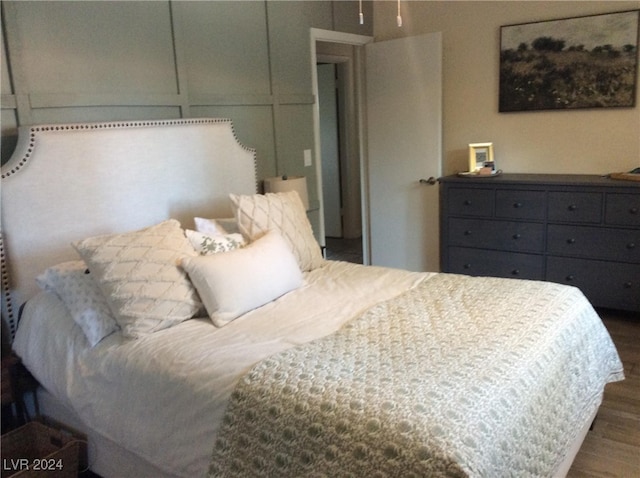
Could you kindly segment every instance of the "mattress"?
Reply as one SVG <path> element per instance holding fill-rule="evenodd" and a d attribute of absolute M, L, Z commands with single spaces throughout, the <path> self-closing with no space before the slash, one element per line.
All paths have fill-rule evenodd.
<path fill-rule="evenodd" d="M 208 469 L 214 444 L 229 398 L 239 379 L 254 365 L 267 357 L 336 332 L 343 325 L 375 304 L 395 297 L 435 275 L 330 261 L 323 266 L 305 274 L 303 286 L 268 304 L 252 311 L 222 328 L 216 328 L 209 319 L 194 319 L 136 340 L 126 340 L 117 334 L 111 335 L 91 349 L 81 330 L 68 315 L 64 306 L 53 294 L 42 292 L 27 303 L 13 346 L 27 367 L 45 388 L 76 414 L 88 427 L 166 472 L 178 476 L 202 476 Z"/>

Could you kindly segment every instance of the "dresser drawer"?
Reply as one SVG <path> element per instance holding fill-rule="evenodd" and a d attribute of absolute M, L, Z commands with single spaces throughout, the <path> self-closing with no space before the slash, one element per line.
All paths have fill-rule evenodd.
<path fill-rule="evenodd" d="M 597 306 L 630 310 L 640 310 L 640 264 L 625 264 L 579 259 L 557 257 L 549 256 L 547 260 L 547 280 L 575 286 L 581 289 L 590 301 Z"/>
<path fill-rule="evenodd" d="M 624 229 L 609 229 L 581 226 L 548 225 L 547 234 L 547 252 L 556 255 L 608 260 L 631 263 L 640 263 L 640 230 L 636 231 Z"/>
<path fill-rule="evenodd" d="M 603 196 L 601 193 L 581 192 L 550 192 L 548 206 L 548 221 L 554 222 L 593 223 L 593 224 L 600 223 L 602 218 L 602 206 Z"/>
<path fill-rule="evenodd" d="M 543 276 L 543 256 L 533 254 L 513 253 L 457 247 L 448 247 L 448 256 L 449 272 L 477 276 L 491 276 L 542 280 Z"/>
<path fill-rule="evenodd" d="M 606 199 L 605 221 L 607 224 L 618 225 L 633 226 L 640 227 L 640 194 L 607 194 Z"/>
<path fill-rule="evenodd" d="M 545 192 L 541 191 L 531 191 L 498 189 L 496 192 L 496 217 L 514 219 L 543 220 L 546 212 L 545 203 Z"/>
<path fill-rule="evenodd" d="M 449 241 L 451 245 L 458 246 L 527 252 L 544 252 L 544 234 L 545 228 L 544 224 L 504 221 L 458 218 L 451 218 L 449 222 Z"/>
<path fill-rule="evenodd" d="M 494 191 L 489 189 L 479 189 L 451 188 L 449 191 L 447 207 L 450 215 L 477 216 L 492 216 L 494 207 Z"/>

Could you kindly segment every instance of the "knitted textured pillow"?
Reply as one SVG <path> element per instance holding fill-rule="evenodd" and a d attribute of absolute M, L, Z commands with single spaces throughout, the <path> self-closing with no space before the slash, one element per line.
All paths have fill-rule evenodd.
<path fill-rule="evenodd" d="M 227 234 L 217 234 L 212 235 L 187 229 L 185 233 L 193 248 L 201 255 L 208 255 L 232 251 L 243 247 L 247 244 L 241 233 Z"/>
<path fill-rule="evenodd" d="M 322 265 L 324 261 L 320 248 L 315 238 L 301 200 L 297 192 L 293 191 L 284 193 L 268 193 L 264 195 L 230 195 L 240 231 L 251 241 L 260 237 L 270 230 L 275 230 L 280 234 L 291 249 L 302 272 L 312 270 Z"/>
<path fill-rule="evenodd" d="M 174 325 L 194 316 L 203 307 L 198 294 L 185 273 L 179 265 L 182 257 L 198 255 L 187 239 L 178 221 L 168 220 L 157 225 L 129 233 L 92 237 L 73 244 L 86 263 L 105 296 L 112 311 L 125 336 L 136 338 Z"/>

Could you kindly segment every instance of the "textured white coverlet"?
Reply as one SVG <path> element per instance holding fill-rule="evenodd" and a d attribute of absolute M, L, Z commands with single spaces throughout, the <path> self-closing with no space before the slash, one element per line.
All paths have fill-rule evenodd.
<path fill-rule="evenodd" d="M 329 334 L 376 303 L 394 297 L 432 275 L 328 261 L 326 265 L 305 275 L 305 285 L 273 302 L 246 314 L 219 330 L 208 319 L 194 319 L 136 340 L 125 340 L 118 333 L 107 338 L 91 349 L 81 330 L 65 312 L 64 305 L 52 294 L 42 292 L 27 304 L 14 344 L 14 349 L 43 386 L 70 407 L 90 427 L 168 473 L 184 477 L 203 476 L 207 471 L 217 431 L 231 393 L 238 379 L 260 360 L 273 354 Z"/>
<path fill-rule="evenodd" d="M 599 406 L 603 387 L 608 382 L 623 379 L 623 369 L 614 345 L 599 318 L 580 290 L 553 283 L 440 274 L 395 298 L 378 304 L 331 336 L 277 354 L 260 363 L 240 382 L 234 392 L 213 453 L 210 477 L 376 476 L 381 477 L 467 476 L 482 477 L 552 477 L 581 427 Z"/>

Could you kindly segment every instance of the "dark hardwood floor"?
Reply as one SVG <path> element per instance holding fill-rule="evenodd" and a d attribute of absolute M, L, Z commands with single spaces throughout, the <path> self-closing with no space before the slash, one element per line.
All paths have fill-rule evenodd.
<path fill-rule="evenodd" d="M 636 314 L 599 310 L 601 316 L 614 341 L 624 365 L 626 380 L 606 385 L 604 398 L 593 428 L 588 434 L 568 474 L 568 478 L 583 478 L 604 477 L 627 478 L 640 477 L 640 314 Z"/>
<path fill-rule="evenodd" d="M 349 239 L 325 237 L 326 245 L 326 258 L 330 260 L 338 260 L 362 264 L 363 263 L 362 240 L 361 238 Z"/>

